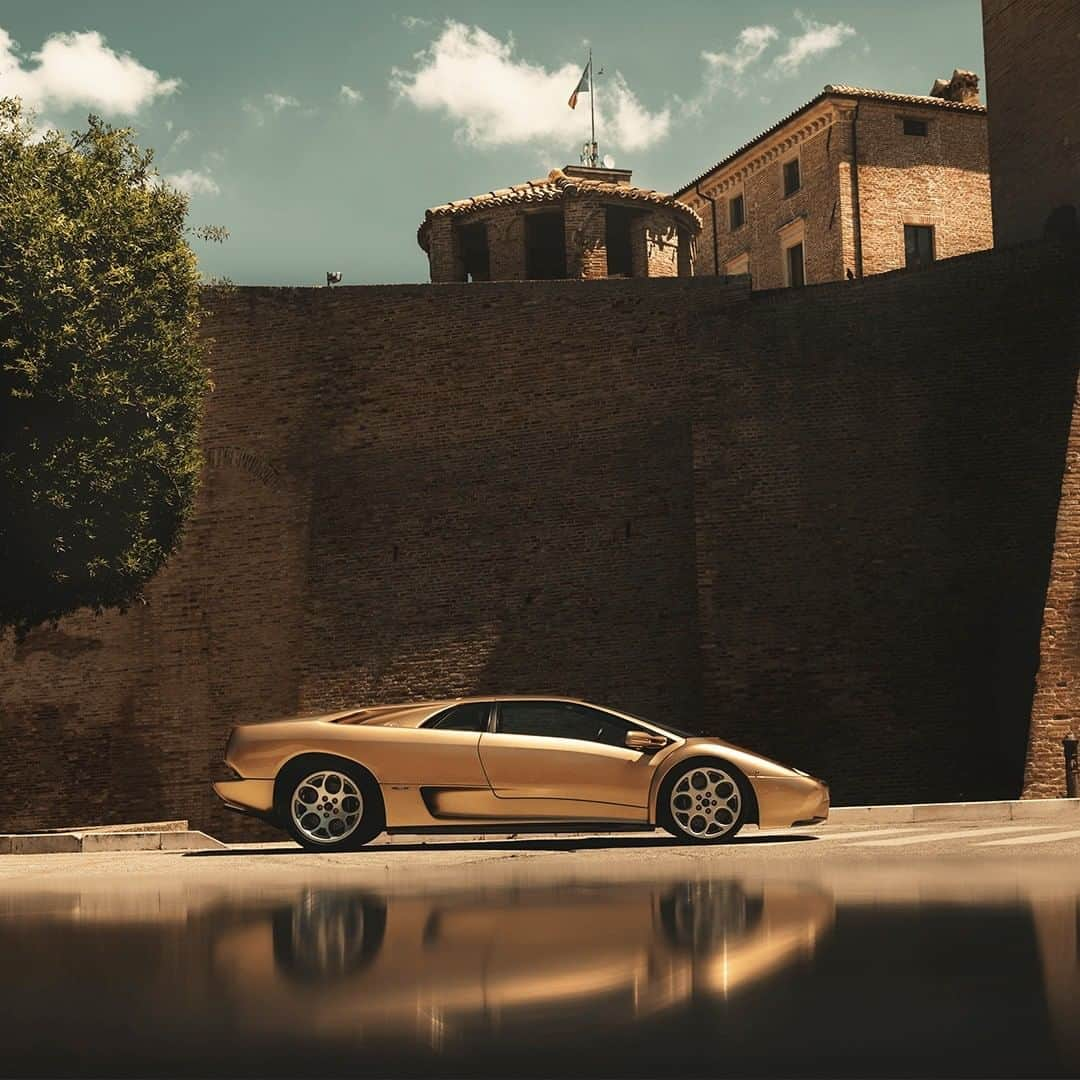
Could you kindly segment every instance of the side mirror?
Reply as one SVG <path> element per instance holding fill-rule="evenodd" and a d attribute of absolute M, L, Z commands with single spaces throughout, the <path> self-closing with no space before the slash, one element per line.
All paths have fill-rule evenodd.
<path fill-rule="evenodd" d="M 625 739 L 626 747 L 646 753 L 655 752 L 667 746 L 668 740 L 662 736 L 648 733 L 643 731 L 634 730 L 627 733 Z"/>

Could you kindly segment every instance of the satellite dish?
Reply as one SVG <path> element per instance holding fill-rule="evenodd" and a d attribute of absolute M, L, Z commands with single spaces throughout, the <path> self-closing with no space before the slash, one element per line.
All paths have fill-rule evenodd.
<path fill-rule="evenodd" d="M 610 169 L 614 167 L 615 163 L 615 160 L 609 153 L 602 158 L 604 167 Z"/>

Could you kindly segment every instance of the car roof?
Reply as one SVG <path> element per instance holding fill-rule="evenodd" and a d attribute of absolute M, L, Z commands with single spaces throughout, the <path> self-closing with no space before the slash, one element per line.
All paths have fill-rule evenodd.
<path fill-rule="evenodd" d="M 671 732 L 665 725 L 609 707 L 571 697 L 546 694 L 492 694 L 453 698 L 424 700 L 364 707 L 360 706 L 344 715 L 342 722 L 361 725 L 418 727 L 436 712 L 461 704 L 512 701 L 539 701 L 560 702 L 594 708 L 662 732 Z"/>

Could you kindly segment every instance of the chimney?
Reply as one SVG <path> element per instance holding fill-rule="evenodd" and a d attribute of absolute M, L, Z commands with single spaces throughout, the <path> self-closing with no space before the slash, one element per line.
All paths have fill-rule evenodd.
<path fill-rule="evenodd" d="M 942 79 L 936 79 L 928 95 L 964 104 L 979 104 L 979 76 L 973 72 L 956 69 L 948 82 Z"/>

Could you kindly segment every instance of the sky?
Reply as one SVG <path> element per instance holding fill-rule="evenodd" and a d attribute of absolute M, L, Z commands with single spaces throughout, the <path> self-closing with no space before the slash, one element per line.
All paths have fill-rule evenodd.
<path fill-rule="evenodd" d="M 243 284 L 311 285 L 324 282 L 326 270 L 341 271 L 343 284 L 426 281 L 428 264 L 414 237 L 427 207 L 538 177 L 577 160 L 589 130 L 589 97 L 582 95 L 575 111 L 567 105 L 592 45 L 595 58 L 598 143 L 641 186 L 672 192 L 816 94 L 829 82 L 922 94 L 957 67 L 983 73 L 980 0 L 807 0 L 799 5 L 771 0 L 548 0 L 526 4 L 507 0 L 404 0 L 400 3 L 352 0 L 185 0 L 184 4 L 121 0 L 6 0 L 0 10 L 0 96 L 19 96 L 36 111 L 38 127 L 78 128 L 91 111 L 117 126 L 133 127 L 141 144 L 153 148 L 161 177 L 190 194 L 190 223 L 224 225 L 231 235 L 222 246 L 195 242 L 203 273 Z"/>

